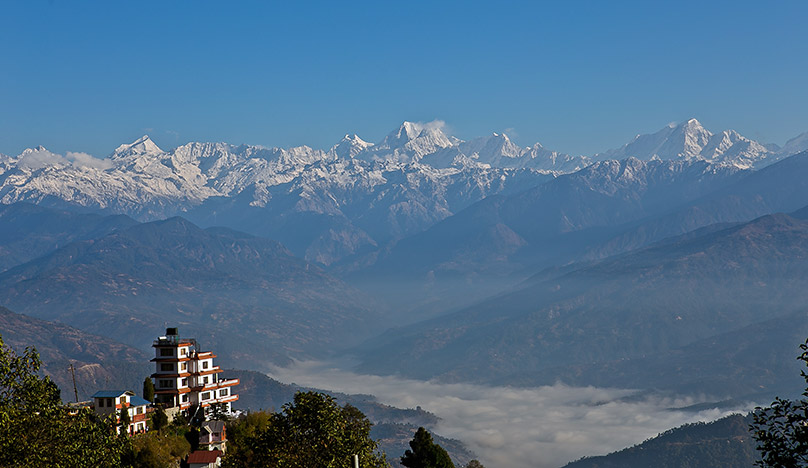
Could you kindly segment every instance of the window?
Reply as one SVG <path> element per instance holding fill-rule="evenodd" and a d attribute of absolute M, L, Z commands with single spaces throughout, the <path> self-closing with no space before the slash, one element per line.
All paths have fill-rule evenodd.
<path fill-rule="evenodd" d="M 189 396 L 187 394 L 183 394 L 181 400 L 184 403 L 189 401 Z"/>
<path fill-rule="evenodd" d="M 203 369 L 208 369 L 209 367 L 209 361 L 203 361 Z"/>
<path fill-rule="evenodd" d="M 137 414 L 143 414 L 144 411 L 142 406 L 137 408 Z"/>
<path fill-rule="evenodd" d="M 159 380 L 159 387 L 162 388 L 173 388 L 173 381 L 171 380 L 161 380 L 163 379 Z"/>
<path fill-rule="evenodd" d="M 160 351 L 160 356 L 164 356 L 162 357 L 169 356 L 173 356 L 174 354 L 172 349 L 168 348 L 161 348 Z"/>
<path fill-rule="evenodd" d="M 183 386 L 184 387 L 188 385 L 188 380 L 187 378 L 183 378 L 181 381 L 181 386 Z"/>
<path fill-rule="evenodd" d="M 185 347 L 181 348 L 180 349 L 180 354 L 181 356 L 185 356 L 187 352 L 187 348 L 183 348 Z"/>
<path fill-rule="evenodd" d="M 172 371 L 175 369 L 174 368 L 173 364 L 166 363 L 162 363 L 161 365 L 160 363 L 160 370 L 165 372 L 166 371 Z"/>
<path fill-rule="evenodd" d="M 104 403 L 104 399 L 102 398 L 101 397 L 98 401 L 98 405 L 99 407 L 103 407 L 105 406 Z"/>
<path fill-rule="evenodd" d="M 203 379 L 203 384 L 208 384 L 209 379 L 206 375 Z"/>
<path fill-rule="evenodd" d="M 107 401 L 107 406 L 110 407 L 114 406 L 115 403 L 113 398 L 108 398 Z"/>
<path fill-rule="evenodd" d="M 187 369 L 187 364 L 184 362 L 180 364 L 180 368 L 183 372 L 184 371 Z"/>
<path fill-rule="evenodd" d="M 220 397 L 228 396 L 229 394 L 229 389 L 225 388 L 226 389 L 221 389 L 219 392 Z"/>
<path fill-rule="evenodd" d="M 201 400 L 206 400 L 210 399 L 210 392 L 205 392 L 201 394 Z"/>

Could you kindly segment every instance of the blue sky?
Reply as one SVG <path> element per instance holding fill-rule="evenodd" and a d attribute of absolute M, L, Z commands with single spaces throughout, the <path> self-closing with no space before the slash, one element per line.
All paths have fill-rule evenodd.
<path fill-rule="evenodd" d="M 452 134 L 465 139 L 505 130 L 522 146 L 538 141 L 550 149 L 585 155 L 621 145 L 638 133 L 653 132 L 670 122 L 695 117 L 714 132 L 732 127 L 750 138 L 781 144 L 808 129 L 808 40 L 804 32 L 808 16 L 808 1 L 753 2 L 591 2 L 585 1 L 541 2 L 281 2 L 1 0 L 0 21 L 0 152 L 10 155 L 40 143 L 55 152 L 82 151 L 101 156 L 147 132 L 165 149 L 193 140 L 285 146 L 305 144 L 326 149 L 348 132 L 376 142 L 403 121 L 444 120 Z"/>

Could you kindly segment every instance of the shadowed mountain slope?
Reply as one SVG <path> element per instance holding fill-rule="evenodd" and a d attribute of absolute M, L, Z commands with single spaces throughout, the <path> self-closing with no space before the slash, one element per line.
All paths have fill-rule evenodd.
<path fill-rule="evenodd" d="M 97 238 L 117 230 L 135 225 L 136 221 L 124 215 L 103 216 L 95 214 L 79 214 L 72 212 L 53 209 L 27 203 L 21 202 L 8 205 L 0 204 L 0 273 L 14 266 L 37 258 L 73 241 Z"/>
<path fill-rule="evenodd" d="M 755 442 L 747 429 L 752 417 L 735 414 L 709 423 L 688 424 L 665 432 L 638 445 L 604 456 L 590 457 L 567 464 L 564 468 L 644 468 L 648 467 L 671 468 L 687 467 L 694 468 L 711 468 L 719 466 L 725 468 L 751 468 L 759 458 L 755 448 Z"/>
<path fill-rule="evenodd" d="M 76 388 L 80 402 L 87 399 L 98 390 L 106 388 L 120 388 L 131 389 L 140 395 L 144 378 L 152 372 L 148 356 L 140 350 L 97 335 L 93 335 L 59 323 L 46 321 L 15 313 L 0 305 L 0 333 L 5 344 L 19 353 L 26 347 L 34 347 L 38 351 L 43 364 L 42 370 L 53 379 L 62 391 L 61 395 L 62 401 L 74 401 L 73 382 L 69 365 L 74 365 Z"/>

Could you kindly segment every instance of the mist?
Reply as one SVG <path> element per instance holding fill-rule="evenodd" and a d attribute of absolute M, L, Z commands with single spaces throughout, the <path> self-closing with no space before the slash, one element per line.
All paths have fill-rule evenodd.
<path fill-rule="evenodd" d="M 584 456 L 602 455 L 639 443 L 668 429 L 687 423 L 714 420 L 735 412 L 744 412 L 754 407 L 753 402 L 731 410 L 708 409 L 696 412 L 680 409 L 702 401 L 691 397 L 674 398 L 652 397 L 638 398 L 635 390 L 586 387 L 572 387 L 560 384 L 530 388 L 494 387 L 466 384 L 445 384 L 382 376 L 360 375 L 320 362 L 300 362 L 291 367 L 275 368 L 270 374 L 273 378 L 303 386 L 347 393 L 374 394 L 381 403 L 404 408 L 420 407 L 437 415 L 442 420 L 433 430 L 440 435 L 461 440 L 487 467 L 526 468 L 530 467 L 557 468 Z"/>

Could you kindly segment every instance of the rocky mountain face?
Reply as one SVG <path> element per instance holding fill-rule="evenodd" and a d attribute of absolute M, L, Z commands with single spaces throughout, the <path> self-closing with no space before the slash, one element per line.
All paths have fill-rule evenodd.
<path fill-rule="evenodd" d="M 201 229 L 180 217 L 123 228 L 94 239 L 74 241 L 47 254 L 0 273 L 0 296 L 8 308 L 45 320 L 54 320 L 143 349 L 167 326 L 175 325 L 207 347 L 214 348 L 223 354 L 223 365 L 234 362 L 258 367 L 268 362 L 283 363 L 290 358 L 320 355 L 365 337 L 378 322 L 384 320 L 384 310 L 359 292 L 328 275 L 319 268 L 295 257 L 279 243 L 222 228 Z"/>
<path fill-rule="evenodd" d="M 180 214 L 203 226 L 221 225 L 280 240 L 297 255 L 324 266 L 377 249 L 424 230 L 476 202 L 492 195 L 516 193 L 539 185 L 561 174 L 576 172 L 594 161 L 626 158 L 701 161 L 743 169 L 761 166 L 807 146 L 805 139 L 794 138 L 780 152 L 729 131 L 713 135 L 693 119 L 678 126 L 670 126 L 653 135 L 640 136 L 622 148 L 590 157 L 574 156 L 549 150 L 538 144 L 521 148 L 502 133 L 466 141 L 444 134 L 441 124 L 405 122 L 375 145 L 350 134 L 326 151 L 303 146 L 285 149 L 222 143 L 189 143 L 165 152 L 147 136 L 120 146 L 107 158 L 98 159 L 84 153 L 55 154 L 39 146 L 14 157 L 0 156 L 0 202 L 7 204 L 22 201 L 59 208 L 68 207 L 127 215 L 144 222 Z"/>

